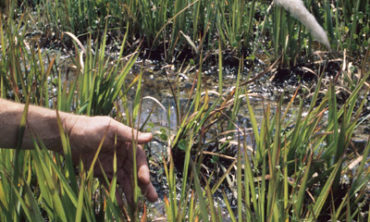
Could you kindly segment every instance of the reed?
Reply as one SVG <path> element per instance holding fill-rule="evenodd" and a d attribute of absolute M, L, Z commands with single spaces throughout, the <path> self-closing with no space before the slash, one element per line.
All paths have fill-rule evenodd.
<path fill-rule="evenodd" d="M 1 97 L 14 99 L 18 101 L 36 104 L 65 111 L 70 111 L 88 115 L 109 114 L 116 105 L 117 100 L 126 96 L 129 89 L 137 84 L 137 98 L 133 104 L 133 112 L 129 112 L 125 124 L 133 126 L 136 117 L 139 113 L 140 99 L 140 78 L 136 78 L 133 82 L 126 82 L 126 77 L 137 58 L 137 52 L 123 59 L 123 51 L 126 35 L 122 42 L 120 52 L 114 65 L 110 65 L 111 59 L 105 56 L 106 38 L 102 38 L 97 48 L 92 48 L 92 40 L 90 39 L 86 49 L 73 34 L 68 34 L 76 43 L 76 57 L 72 59 L 75 66 L 71 81 L 62 76 L 61 71 L 58 67 L 59 58 L 55 55 L 50 55 L 38 48 L 31 48 L 24 37 L 25 33 L 21 31 L 19 26 L 9 19 L 6 27 L 1 23 L 0 35 L 2 44 L 1 75 Z M 125 216 L 117 203 L 115 194 L 116 182 L 112 181 L 109 191 L 98 181 L 92 177 L 93 166 L 80 166 L 76 172 L 71 160 L 70 147 L 67 137 L 61 133 L 64 152 L 64 157 L 46 150 L 41 141 L 35 141 L 35 150 L 31 151 L 15 150 L 1 150 L 1 180 L 0 185 L 1 221 L 17 221 L 25 219 L 32 221 L 52 220 L 67 221 L 95 221 L 99 216 L 109 220 L 124 220 Z M 128 104 L 123 104 L 126 110 L 131 110 Z M 134 212 L 132 218 L 138 217 Z"/>
<path fill-rule="evenodd" d="M 33 19 L 38 20 L 39 28 L 45 31 L 45 27 L 56 33 L 68 31 L 73 33 L 77 36 L 99 35 L 104 32 L 104 27 L 107 26 L 110 33 L 120 34 L 122 29 L 129 24 L 129 40 L 134 41 L 138 38 L 144 40 L 144 44 L 155 53 L 162 52 L 168 61 L 185 51 L 192 51 L 192 46 L 189 41 L 209 51 L 218 47 L 214 40 L 221 37 L 223 50 L 230 50 L 240 55 L 245 51 L 256 52 L 256 44 L 265 47 L 268 52 L 273 47 L 271 61 L 283 55 L 282 66 L 293 66 L 298 62 L 301 55 L 309 55 L 316 50 L 323 50 L 323 47 L 313 46 L 313 39 L 307 30 L 313 33 L 316 38 L 321 35 L 320 39 L 324 38 L 320 27 L 311 25 L 308 21 L 304 23 L 307 28 L 279 7 L 273 6 L 271 11 L 270 2 L 244 1 L 235 0 L 229 1 L 207 1 L 191 0 L 170 2 L 165 0 L 157 1 L 135 1 L 131 0 L 123 2 L 116 0 L 112 1 L 104 0 L 100 1 L 80 0 L 49 1 L 43 0 L 29 4 L 36 9 L 37 15 Z M 316 20 L 321 24 L 330 38 L 322 41 L 327 47 L 331 45 L 338 51 L 346 49 L 357 55 L 358 50 L 365 53 L 368 42 L 368 27 L 366 23 L 368 19 L 369 3 L 365 0 L 352 1 L 348 0 L 337 1 L 332 4 L 327 0 L 314 1 L 304 0 L 309 12 L 314 15 L 309 20 Z M 261 44 L 261 34 L 267 35 L 273 41 L 266 44 Z M 185 39 L 181 32 L 190 37 Z M 297 13 L 292 12 L 293 16 L 297 17 Z M 204 37 L 204 42 L 200 41 Z"/>
<path fill-rule="evenodd" d="M 328 84 L 324 84 L 324 72 L 319 72 L 315 91 L 309 96 L 310 104 L 305 107 L 299 88 L 287 103 L 280 99 L 275 107 L 265 102 L 262 119 L 257 118 L 247 86 L 242 83 L 244 64 L 243 50 L 247 49 L 257 55 L 260 46 L 272 61 L 283 54 L 283 65 L 297 63 L 298 55 L 322 48 L 311 43 L 311 37 L 302 25 L 281 8 L 275 7 L 269 12 L 267 2 L 249 1 L 125 1 L 41 1 L 31 1 L 27 7 L 13 0 L 8 14 L 0 16 L 0 97 L 86 115 L 109 115 L 126 124 L 138 128 L 143 90 L 142 81 L 144 70 L 132 71 L 141 49 L 132 43 L 134 36 L 155 47 L 163 47 L 175 56 L 177 50 L 191 46 L 196 51 L 197 71 L 185 105 L 181 103 L 178 89 L 172 89 L 178 125 L 176 129 L 162 130 L 159 137 L 167 139 L 171 154 L 157 164 L 163 169 L 168 189 L 162 203 L 167 221 L 223 221 L 225 212 L 231 221 L 250 221 L 301 220 L 364 221 L 369 217 L 367 210 L 369 172 L 368 167 L 369 141 L 364 149 L 354 152 L 349 149 L 355 130 L 370 118 L 363 115 L 367 103 L 369 74 L 343 64 L 342 74 Z M 92 176 L 93 166 L 72 166 L 69 141 L 65 134 L 61 134 L 64 156 L 47 151 L 41 141 L 35 141 L 35 150 L 0 150 L 0 221 L 106 221 L 145 220 L 146 208 L 129 210 L 126 205 L 123 210 L 118 206 L 115 193 L 118 188 L 115 176 L 108 189 Z M 332 4 L 328 1 L 305 1 L 326 30 L 334 30 L 329 38 L 334 50 L 366 51 L 368 26 L 364 22 L 368 17 L 368 2 L 363 0 L 351 1 L 341 0 Z M 73 44 L 71 58 L 72 70 L 66 73 L 61 64 L 60 55 L 30 44 L 26 36 L 30 28 L 27 19 L 37 19 L 27 8 L 33 6 L 40 23 L 60 32 Z M 218 48 L 218 95 L 213 97 L 202 82 L 204 58 Z M 233 90 L 228 91 L 223 81 L 225 49 L 238 51 L 240 59 Z M 124 30 L 119 36 L 120 48 L 117 57 L 108 56 L 107 44 L 113 31 Z M 239 112 L 247 110 L 249 130 L 239 124 Z M 338 103 L 336 91 L 344 87 L 349 93 L 344 103 Z M 174 157 L 183 153 L 184 163 L 179 169 Z M 270 38 L 265 44 L 258 42 L 263 35 Z M 135 191 L 135 202 L 140 202 L 140 193 Z M 341 199 L 336 198 L 337 193 L 342 193 Z M 343 183 L 344 178 L 348 178 L 347 184 Z"/>
<path fill-rule="evenodd" d="M 221 209 L 215 206 L 215 200 L 213 195 L 226 180 L 234 167 L 237 169 L 233 172 L 235 179 L 229 185 L 229 189 L 235 190 L 236 210 L 231 209 L 228 199 L 223 195 L 223 200 L 233 221 L 264 221 L 279 220 L 283 218 L 296 221 L 305 220 L 317 220 L 345 218 L 360 218 L 355 206 L 344 207 L 351 195 L 354 200 L 366 200 L 365 193 L 358 199 L 353 194 L 353 190 L 359 191 L 357 195 L 368 189 L 362 182 L 369 178 L 369 174 L 352 178 L 349 187 L 356 186 L 345 191 L 345 199 L 339 202 L 333 198 L 334 193 L 338 193 L 341 188 L 340 178 L 349 173 L 349 165 L 352 160 L 345 154 L 344 149 L 349 145 L 353 131 L 360 120 L 358 115 L 363 106 L 359 106 L 360 110 L 354 111 L 355 103 L 366 104 L 366 98 L 355 101 L 369 76 L 365 76 L 357 84 L 350 97 L 344 105 L 338 106 L 335 93 L 335 85 L 331 83 L 327 92 L 319 102 L 317 96 L 322 89 L 321 78 L 311 101 L 311 106 L 307 109 L 303 107 L 303 101 L 297 98 L 297 93 L 293 96 L 284 111 L 279 104 L 274 111 L 270 106 L 266 107 L 262 122 L 257 121 L 247 92 L 238 86 L 238 79 L 233 96 L 226 100 L 221 97 L 213 102 L 212 106 L 206 105 L 210 102 L 206 93 L 201 97 L 194 95 L 194 113 L 183 120 L 172 145 L 172 149 L 181 149 L 185 140 L 185 158 L 182 181 L 181 198 L 177 200 L 177 191 L 174 186 L 175 170 L 172 169 L 174 164 L 172 158 L 170 164 L 170 171 L 166 170 L 167 177 L 172 178 L 168 185 L 172 187 L 169 191 L 169 197 L 166 201 L 167 220 L 186 220 L 188 215 L 198 215 L 201 220 L 222 221 L 220 213 Z M 201 141 L 205 140 L 206 135 L 197 132 L 204 132 L 210 125 L 225 124 L 225 119 L 219 117 L 219 113 L 230 113 L 230 116 L 226 115 L 228 129 L 235 129 L 237 133 L 229 136 L 237 142 L 236 159 L 222 175 L 218 177 L 213 174 L 221 166 L 217 165 L 209 179 L 201 170 L 201 166 L 204 159 Z M 247 107 L 253 131 L 253 135 L 256 146 L 255 151 L 248 150 L 249 145 L 236 123 L 236 111 Z M 184 198 L 185 190 L 188 186 L 192 192 L 188 199 Z M 361 155 L 366 156 L 370 149 L 369 142 Z M 198 200 L 200 204 L 193 209 L 193 199 Z M 292 108 L 292 104 L 297 102 L 301 105 L 297 108 Z M 233 147 L 230 142 L 226 146 L 228 150 Z M 187 172 L 189 167 L 192 169 L 190 176 Z M 189 214 L 184 214 L 184 209 L 188 209 Z M 189 151 L 198 155 L 190 156 Z M 246 104 L 242 102 L 241 98 L 245 98 Z M 289 112 L 294 114 L 286 118 Z M 328 110 L 328 117 L 323 117 Z M 201 89 L 198 84 L 196 92 Z M 222 148 L 219 152 L 223 152 L 226 148 Z M 203 212 L 210 212 L 206 216 Z M 361 165 L 365 163 L 363 158 Z M 358 168 L 354 171 L 363 169 Z"/>

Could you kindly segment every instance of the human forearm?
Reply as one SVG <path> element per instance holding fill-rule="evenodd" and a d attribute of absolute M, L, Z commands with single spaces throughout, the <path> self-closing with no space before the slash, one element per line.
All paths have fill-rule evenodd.
<path fill-rule="evenodd" d="M 95 164 L 94 175 L 102 178 L 107 176 L 110 180 L 116 175 L 118 176 L 117 181 L 121 186 L 130 204 L 134 202 L 133 194 L 134 188 L 132 179 L 135 168 L 137 172 L 138 183 L 144 195 L 151 201 L 157 200 L 158 196 L 150 180 L 149 170 L 143 145 L 152 140 L 152 134 L 139 132 L 107 116 L 98 116 L 92 117 L 67 113 L 63 112 L 59 112 L 60 121 L 64 131 L 68 136 L 71 147 L 72 159 L 75 164 L 83 163 L 87 167 L 91 166 L 95 159 L 96 152 L 99 150 L 99 164 Z M 62 149 L 57 111 L 53 110 L 31 105 L 28 108 L 26 125 L 22 141 L 21 149 L 32 149 L 34 145 L 34 140 L 41 141 L 49 149 L 62 153 Z M 0 148 L 16 148 L 18 141 L 19 128 L 24 111 L 25 105 L 9 101 L 4 99 L 0 99 Z M 136 168 L 132 167 L 136 161 Z M 114 158 L 118 159 L 115 163 Z"/>
<path fill-rule="evenodd" d="M 25 149 L 33 149 L 33 140 L 36 138 L 41 140 L 46 146 L 49 149 L 57 151 L 61 151 L 61 143 L 56 111 L 36 106 L 30 105 L 28 109 L 26 125 L 21 147 Z M 12 102 L 4 99 L 0 99 L 0 134 L 2 138 L 0 140 L 0 148 L 16 148 L 18 141 L 18 132 L 25 106 L 24 104 Z M 65 119 L 73 118 L 71 114 L 59 112 L 60 118 L 63 123 Z"/>

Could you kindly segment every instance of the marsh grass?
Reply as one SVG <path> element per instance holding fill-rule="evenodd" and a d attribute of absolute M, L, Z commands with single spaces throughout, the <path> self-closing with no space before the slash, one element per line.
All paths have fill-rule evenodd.
<path fill-rule="evenodd" d="M 367 77 L 360 81 L 348 100 L 342 107 L 338 108 L 334 91 L 334 84 L 330 83 L 329 90 L 317 106 L 317 96 L 320 90 L 320 83 L 316 90 L 307 113 L 303 117 L 303 104 L 300 100 L 300 106 L 295 115 L 288 119 L 285 118 L 291 104 L 297 99 L 293 96 L 286 110 L 282 110 L 280 104 L 273 113 L 270 107 L 266 107 L 262 123 L 258 124 L 248 96 L 245 97 L 250 116 L 256 148 L 253 152 L 248 152 L 246 140 L 237 135 L 237 156 L 236 163 L 231 164 L 236 168 L 236 178 L 231 189 L 236 189 L 237 197 L 237 212 L 232 211 L 227 203 L 231 220 L 248 221 L 276 221 L 281 219 L 298 221 L 303 220 L 327 220 L 323 218 L 339 219 L 362 218 L 357 213 L 356 206 L 347 205 L 345 211 L 343 207 L 347 201 L 351 202 L 359 199 L 366 200 L 366 195 L 359 198 L 354 195 L 353 190 L 362 190 L 366 192 L 367 187 L 363 182 L 369 179 L 368 173 L 360 177 L 361 173 L 355 170 L 353 180 L 348 187 L 343 199 L 332 198 L 339 192 L 341 186 L 339 178 L 349 173 L 348 164 L 351 160 L 345 155 L 344 150 L 349 145 L 351 136 L 358 121 L 360 110 L 354 111 L 355 101 Z M 193 198 L 198 199 L 199 207 L 199 216 L 202 221 L 222 221 L 222 209 L 215 207 L 211 193 L 216 190 L 219 185 L 231 171 L 226 171 L 224 175 L 214 180 L 215 190 L 210 187 L 211 178 L 207 178 L 197 166 L 197 158 L 189 161 L 189 144 L 186 149 L 183 181 L 191 182 L 196 194 L 192 193 L 191 200 L 188 204 L 192 204 Z M 194 118 L 183 120 L 187 123 L 181 125 L 179 132 L 188 143 L 193 143 L 193 149 L 199 146 L 194 143 L 194 138 L 200 128 L 207 126 L 207 122 L 214 120 L 215 105 L 206 110 L 199 109 Z M 177 207 L 188 209 L 190 215 L 197 211 L 196 207 L 191 209 L 180 200 L 179 204 L 174 204 L 172 198 L 176 195 L 176 191 L 170 189 L 170 201 L 166 206 L 168 219 L 184 220 L 188 218 Z M 244 91 L 239 91 L 237 82 L 236 84 L 234 105 L 227 108 L 220 106 L 221 112 L 228 109 L 235 110 L 239 108 L 237 104 L 241 102 L 238 95 Z M 191 179 L 186 181 L 188 167 L 193 168 Z M 363 154 L 365 158 L 370 148 L 368 142 Z M 207 97 L 203 96 L 200 103 L 208 104 Z M 328 119 L 324 121 L 324 113 L 329 111 Z M 190 135 L 180 131 L 182 129 L 188 131 Z M 233 123 L 234 113 L 229 118 Z M 199 183 L 202 177 L 204 186 Z M 360 103 L 365 104 L 365 98 Z M 198 143 L 203 139 L 198 137 Z M 324 210 L 324 206 L 331 210 Z M 181 136 L 176 138 L 181 141 Z M 174 166 L 171 162 L 170 169 Z M 363 158 L 361 165 L 365 163 Z M 353 199 L 349 201 L 350 195 Z"/>
<path fill-rule="evenodd" d="M 128 1 L 122 2 L 117 0 L 111 1 L 75 1 L 71 0 L 59 1 L 48 1 L 42 0 L 31 4 L 37 11 L 32 20 L 38 20 L 39 29 L 50 32 L 44 28 L 51 29 L 56 33 L 67 31 L 71 32 L 78 36 L 88 36 L 88 33 L 101 34 L 107 24 L 110 35 L 120 35 L 122 29 L 128 24 L 130 25 L 128 40 L 133 41 L 139 38 L 144 40 L 144 45 L 156 53 L 161 52 L 167 61 L 171 61 L 173 56 L 177 56 L 185 51 L 197 54 L 197 50 L 193 51 L 193 44 L 206 50 L 216 49 L 218 45 L 216 39 L 222 39 L 222 50 L 230 50 L 240 57 L 245 51 L 254 56 L 261 48 L 271 53 L 271 61 L 283 55 L 282 65 L 291 66 L 297 63 L 302 55 L 309 55 L 315 50 L 327 50 L 313 43 L 313 39 L 302 24 L 292 17 L 280 7 L 271 7 L 270 2 L 246 1 L 235 0 L 229 1 L 190 0 L 169 2 L 164 0 L 158 1 Z M 369 4 L 367 0 L 319 1 L 304 0 L 305 4 L 324 28 L 329 36 L 330 44 L 338 51 L 346 49 L 357 56 L 366 52 L 369 42 L 368 27 Z M 263 38 L 267 34 L 267 39 Z"/>
<path fill-rule="evenodd" d="M 165 198 L 166 212 L 169 220 L 186 220 L 197 215 L 201 221 L 223 221 L 221 203 L 217 206 L 213 195 L 231 172 L 231 168 L 235 167 L 233 183 L 229 183 L 230 189 L 235 190 L 237 202 L 236 211 L 232 210 L 225 195 L 223 195 L 229 218 L 233 221 L 267 221 L 290 220 L 297 221 L 306 220 L 310 221 L 334 219 L 339 220 L 363 220 L 367 218 L 358 214 L 358 208 L 367 201 L 366 191 L 369 174 L 361 175 L 362 167 L 355 169 L 349 166 L 353 160 L 344 151 L 349 147 L 354 130 L 359 122 L 363 106 L 367 100 L 366 96 L 359 100 L 359 93 L 363 90 L 368 94 L 366 83 L 368 74 L 359 80 L 344 105 L 338 106 L 334 79 L 328 85 L 322 87 L 323 77 L 322 73 L 308 108 L 304 108 L 302 99 L 297 98 L 298 89 L 283 111 L 281 101 L 274 111 L 269 105 L 264 110 L 262 122 L 257 121 L 246 90 L 239 85 L 240 70 L 236 79 L 235 88 L 229 95 L 220 93 L 219 99 L 213 99 L 211 104 L 206 90 L 200 83 L 201 68 L 197 74 L 196 90 L 191 98 L 192 115 L 185 114 L 171 146 L 173 150 L 183 150 L 185 159 L 182 174 L 181 197 L 177 199 L 174 163 L 171 158 L 169 165 L 164 165 L 169 189 L 169 196 Z M 202 169 L 204 151 L 201 147 L 206 144 L 208 133 L 212 134 L 210 126 L 217 124 L 226 125 L 228 130 L 237 129 L 236 135 L 230 134 L 230 139 L 237 141 L 236 159 L 222 175 L 216 177 L 218 164 L 211 173 L 205 173 Z M 256 149 L 248 152 L 248 142 L 236 122 L 238 110 L 248 108 Z M 365 164 L 370 147 L 369 142 L 363 151 L 361 165 Z M 348 185 L 343 184 L 340 178 L 354 175 Z M 186 187 L 192 187 L 191 195 L 187 194 L 187 202 L 185 202 Z M 355 189 L 364 195 L 360 197 L 353 194 Z M 327 92 L 319 98 L 319 94 L 327 87 Z M 225 148 L 221 145 L 216 150 L 221 153 Z M 232 149 L 231 141 L 226 149 Z M 351 206 L 343 207 L 349 203 L 356 203 Z M 178 153 L 173 152 L 175 161 Z M 343 192 L 343 196 L 334 197 Z M 299 106 L 291 106 L 298 102 Z M 292 111 L 294 115 L 286 115 Z M 238 68 L 242 69 L 242 62 Z M 226 116 L 226 120 L 219 115 Z M 200 205 L 194 205 L 194 201 Z"/>
<path fill-rule="evenodd" d="M 277 106 L 265 105 L 261 120 L 257 119 L 247 86 L 241 83 L 245 58 L 241 56 L 233 90 L 226 91 L 223 81 L 223 49 L 230 47 L 237 51 L 248 46 L 249 40 L 259 46 L 264 45 L 256 41 L 257 37 L 247 31 L 263 25 L 272 37 L 269 44 L 274 45 L 273 49 L 265 46 L 266 53 L 272 50 L 274 59 L 282 52 L 284 63 L 292 63 L 302 49 L 316 50 L 302 26 L 278 7 L 269 15 L 266 4 L 254 1 L 175 1 L 173 5 L 164 0 L 153 3 L 130 1 L 124 4 L 119 1 L 76 1 L 40 1 L 35 6 L 38 14 L 49 24 L 63 32 L 65 37 L 72 39 L 74 52 L 72 60 L 74 71 L 73 80 L 66 81 L 59 64 L 60 59 L 39 47 L 31 47 L 26 37 L 28 13 L 24 12 L 15 19 L 11 16 L 0 16 L 1 59 L 0 64 L 0 96 L 29 104 L 34 104 L 87 115 L 111 115 L 123 123 L 138 128 L 141 103 L 143 69 L 136 73 L 131 70 L 139 55 L 139 48 L 125 57 L 125 47 L 134 33 L 138 33 L 149 42 L 160 45 L 166 42 L 166 48 L 173 51 L 192 42 L 198 46 L 198 68 L 185 106 L 181 103 L 178 91 L 173 90 L 178 125 L 173 136 L 168 135 L 170 155 L 159 164 L 163 168 L 168 188 L 163 201 L 167 221 L 224 221 L 225 213 L 230 221 L 315 221 L 319 220 L 364 221 L 370 217 L 367 211 L 369 173 L 368 168 L 369 140 L 363 150 L 351 151 L 351 143 L 355 130 L 369 118 L 362 115 L 367 102 L 369 73 L 365 70 L 356 72 L 343 66 L 343 75 L 331 80 L 329 84 L 324 84 L 324 71 L 318 71 L 317 87 L 310 97 L 309 107 L 305 107 L 298 89 L 286 105 L 280 99 Z M 146 208 L 122 209 L 118 206 L 115 193 L 118 188 L 115 178 L 100 182 L 92 176 L 94 166 L 72 165 L 69 141 L 62 131 L 63 156 L 46 150 L 41 141 L 35 140 L 35 150 L 0 150 L 0 221 L 113 221 L 146 219 Z M 346 32 L 341 26 L 350 27 L 349 37 L 337 44 L 337 49 L 367 47 L 367 43 L 357 44 L 366 36 L 360 36 L 368 27 L 360 21 L 369 15 L 360 13 L 368 10 L 368 2 L 358 1 L 337 1 L 334 24 L 328 0 L 317 14 L 325 13 L 326 27 L 334 30 L 335 38 Z M 211 96 L 202 81 L 203 74 L 202 66 L 207 47 L 218 49 L 219 70 L 218 97 Z M 118 56 L 114 58 L 107 56 L 107 36 L 112 29 L 125 27 Z M 251 134 L 238 121 L 240 110 L 247 110 Z M 344 103 L 337 102 L 337 90 L 344 86 L 350 93 Z M 176 157 L 180 152 L 184 155 L 182 167 L 177 167 Z M 347 6 L 352 5 L 359 21 L 354 20 Z M 81 43 L 79 34 L 92 31 Z M 135 192 L 135 202 L 140 203 L 140 192 Z M 214 164 L 205 164 L 209 154 Z M 99 29 L 100 38 L 94 37 L 95 29 Z M 218 41 L 212 42 L 215 32 L 219 35 Z M 196 22 L 189 23 L 189 13 Z M 223 157 L 229 157 L 231 161 L 223 161 Z M 345 20 L 341 20 L 341 13 L 345 14 Z M 263 19 L 257 18 L 257 13 L 261 14 Z M 133 91 L 133 99 L 127 95 Z M 191 40 L 181 39 L 187 35 Z M 248 140 L 248 135 L 252 138 L 253 144 Z M 260 36 L 264 30 L 257 30 Z M 222 143 L 220 137 L 227 138 Z M 111 186 L 103 186 L 104 181 Z M 211 146 L 211 151 L 204 149 Z M 68 9 L 66 14 L 61 10 Z"/>
<path fill-rule="evenodd" d="M 133 113 L 126 103 L 122 104 L 127 111 L 126 125 L 133 125 L 139 113 L 141 84 L 140 74 L 133 82 L 129 82 L 125 79 L 137 57 L 137 53 L 133 53 L 131 57 L 122 58 L 125 39 L 123 39 L 120 52 L 115 63 L 111 64 L 111 59 L 105 57 L 105 40 L 104 36 L 96 49 L 92 49 L 92 42 L 90 38 L 86 50 L 74 35 L 70 34 L 76 41 L 76 56 L 73 61 L 76 66 L 74 80 L 67 82 L 62 76 L 56 64 L 58 59 L 54 56 L 50 59 L 47 54 L 39 48 L 35 49 L 29 47 L 19 27 L 10 21 L 6 27 L 1 24 L 0 36 L 2 44 L 1 77 L 1 97 L 9 97 L 21 102 L 31 103 L 87 115 L 110 114 L 119 97 L 124 102 L 129 89 L 136 86 L 138 95 L 133 104 Z M 107 220 L 122 220 L 127 217 L 117 204 L 115 192 L 116 188 L 116 177 L 107 183 L 111 185 L 108 190 L 92 177 L 95 162 L 90 166 L 80 166 L 76 172 L 71 160 L 71 154 L 68 139 L 59 124 L 63 146 L 64 157 L 47 151 L 41 141 L 35 140 L 35 151 L 11 150 L 1 150 L 1 213 L 2 221 L 17 221 L 25 219 L 32 221 L 41 221 L 45 219 L 53 221 L 95 221 L 100 215 Z M 26 115 L 23 116 L 22 121 L 24 127 Z M 132 217 L 135 218 L 137 213 L 133 212 Z"/>

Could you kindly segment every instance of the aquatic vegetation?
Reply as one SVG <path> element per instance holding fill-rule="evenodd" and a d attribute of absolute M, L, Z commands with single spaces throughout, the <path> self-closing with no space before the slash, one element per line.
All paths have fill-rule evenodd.
<path fill-rule="evenodd" d="M 35 140 L 35 150 L 20 151 L 0 149 L 0 221 L 129 221 L 161 219 L 165 221 L 273 221 L 278 220 L 307 221 L 366 221 L 369 217 L 367 204 L 369 200 L 368 182 L 370 178 L 368 159 L 370 148 L 368 136 L 359 146 L 354 139 L 369 122 L 369 106 L 368 37 L 366 20 L 369 8 L 367 1 L 305 1 L 307 7 L 327 31 L 334 54 L 328 54 L 314 51 L 324 48 L 314 44 L 303 26 L 280 7 L 269 8 L 269 2 L 251 1 L 164 1 L 48 1 L 11 1 L 10 12 L 0 15 L 0 97 L 88 115 L 109 115 L 128 125 L 155 133 L 155 140 L 147 149 L 155 182 L 163 200 L 150 206 L 138 194 L 137 209 L 119 208 L 114 191 L 119 188 L 115 180 L 109 181 L 109 189 L 91 175 L 92 166 L 73 166 L 68 155 L 70 147 L 66 135 L 61 135 L 65 152 L 64 156 L 47 151 L 41 142 Z M 273 84 L 251 87 L 258 82 L 270 82 L 279 67 L 295 66 L 300 59 L 308 62 L 300 68 L 312 75 L 310 83 L 304 82 L 298 74 L 291 93 L 274 91 L 274 100 L 253 90 L 259 87 L 273 88 Z M 143 96 L 154 96 L 151 90 L 158 91 L 155 79 L 164 79 L 168 102 L 155 97 L 151 99 L 160 109 L 143 110 L 144 103 Z M 167 120 L 158 126 L 151 121 L 157 111 Z M 173 63 L 158 63 L 148 60 L 150 53 Z M 262 67 L 258 74 L 254 73 L 258 64 Z M 331 68 L 331 64 L 339 64 L 337 69 Z M 286 1 L 275 1 L 281 5 Z"/>
<path fill-rule="evenodd" d="M 114 0 L 88 1 L 90 0 L 78 1 L 74 0 L 52 1 L 41 0 L 18 3 L 23 7 L 16 13 L 34 9 L 34 13 L 30 14 L 32 22 L 37 20 L 36 28 L 42 32 L 46 38 L 59 38 L 62 33 L 67 31 L 86 39 L 90 33 L 98 37 L 107 25 L 110 38 L 117 36 L 120 40 L 125 27 L 129 25 L 128 42 L 134 42 L 138 39 L 142 40 L 142 45 L 150 51 L 148 54 L 171 61 L 175 57 L 187 57 L 183 54 L 190 54 L 198 56 L 200 50 L 211 51 L 218 48 L 218 39 L 222 41 L 221 48 L 226 52 L 231 52 L 233 56 L 258 56 L 260 49 L 269 53 L 271 62 L 282 56 L 282 66 L 293 66 L 302 54 L 311 55 L 313 51 L 325 49 L 311 43 L 311 37 L 301 23 L 311 32 L 314 38 L 324 44 L 327 49 L 332 48 L 339 51 L 346 49 L 351 53 L 359 55 L 366 53 L 369 43 L 369 27 L 367 23 L 369 19 L 369 4 L 367 0 L 319 1 L 304 0 L 274 1 L 277 5 L 285 7 L 293 17 L 278 7 L 274 7 L 267 1 L 250 1 L 234 0 L 230 1 L 190 0 L 169 2 L 165 0 L 157 1 L 124 1 Z M 11 1 L 14 6 L 17 2 Z M 300 22 L 292 17 L 299 18 Z M 324 29 L 328 35 L 327 39 Z"/>

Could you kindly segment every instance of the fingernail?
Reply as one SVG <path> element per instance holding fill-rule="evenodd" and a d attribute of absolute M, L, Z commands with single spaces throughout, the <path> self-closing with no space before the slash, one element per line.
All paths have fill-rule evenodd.
<path fill-rule="evenodd" d="M 139 136 L 139 140 L 145 141 L 146 142 L 152 140 L 152 134 L 150 133 L 140 133 Z"/>
<path fill-rule="evenodd" d="M 141 183 L 142 182 L 144 184 L 148 184 L 150 182 L 149 177 L 149 170 L 148 166 L 144 165 L 140 167 L 138 172 L 138 176 Z"/>

